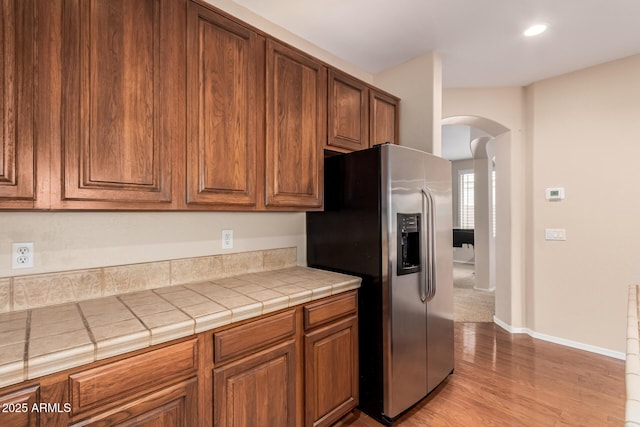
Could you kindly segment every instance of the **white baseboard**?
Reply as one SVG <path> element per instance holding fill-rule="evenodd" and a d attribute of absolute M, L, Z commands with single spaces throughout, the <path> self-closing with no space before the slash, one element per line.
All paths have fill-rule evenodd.
<path fill-rule="evenodd" d="M 512 334 L 527 333 L 529 329 L 525 328 L 517 328 L 513 327 L 505 322 L 501 320 L 494 315 L 493 318 L 494 323 L 501 327 L 503 329 Z"/>
<path fill-rule="evenodd" d="M 516 328 L 502 321 L 495 316 L 493 318 L 495 324 L 506 330 L 508 332 L 513 334 L 520 333 L 525 333 L 533 338 L 565 346 L 598 354 L 603 355 L 621 360 L 625 360 L 627 355 L 623 352 L 619 352 L 604 348 L 590 345 L 570 340 L 536 332 L 528 328 Z"/>
<path fill-rule="evenodd" d="M 474 286 L 474 288 L 472 289 L 482 292 L 494 292 L 496 288 L 494 287 L 488 289 L 480 288 Z"/>

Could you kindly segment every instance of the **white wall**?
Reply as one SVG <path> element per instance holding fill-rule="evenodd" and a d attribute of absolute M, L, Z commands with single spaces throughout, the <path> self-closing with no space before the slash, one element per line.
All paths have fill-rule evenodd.
<path fill-rule="evenodd" d="M 522 148 L 514 146 L 512 142 L 513 132 L 508 132 L 495 138 L 494 151 L 496 162 L 496 235 L 494 243 L 495 247 L 495 285 L 496 289 L 495 310 L 501 320 L 516 328 L 520 328 L 526 325 L 525 282 L 526 262 L 524 231 L 526 225 L 524 191 L 521 183 L 511 185 L 513 174 L 520 180 L 524 174 L 524 168 L 522 159 L 516 158 L 518 151 L 522 152 Z M 513 201 L 514 193 L 519 191 L 523 192 Z"/>
<path fill-rule="evenodd" d="M 150 213 L 140 212 L 0 212 L 0 277 L 4 277 L 135 263 L 284 247 L 297 247 L 299 265 L 306 265 L 305 213 L 279 213 L 163 212 Z M 10 256 L 11 242 L 34 241 L 35 259 L 35 268 L 11 270 Z M 221 233 L 222 229 L 234 229 L 234 248 L 230 250 L 221 250 Z"/>
<path fill-rule="evenodd" d="M 491 290 L 490 273 L 490 259 L 489 198 L 488 192 L 489 188 L 488 172 L 489 164 L 485 151 L 484 157 L 477 157 L 473 159 L 474 169 L 474 239 L 475 261 L 475 287 L 478 289 L 487 290 Z M 483 143 L 482 147 L 484 150 L 485 146 Z"/>
<path fill-rule="evenodd" d="M 527 141 L 531 158 L 531 260 L 528 326 L 538 332 L 620 352 L 625 352 L 627 292 L 629 284 L 640 283 L 640 256 L 633 248 L 640 233 L 640 190 L 635 175 L 640 157 L 640 55 L 631 57 L 539 82 L 528 88 L 530 118 L 533 128 Z M 545 201 L 545 187 L 565 186 L 566 200 L 559 202 Z M 544 240 L 544 228 L 566 228 L 567 240 L 562 242 Z"/>
<path fill-rule="evenodd" d="M 375 85 L 401 98 L 400 114 L 401 118 L 400 127 L 400 145 L 411 147 L 440 156 L 441 152 L 441 137 L 442 79 L 442 62 L 440 56 L 435 52 L 430 52 L 398 66 L 375 75 L 374 80 Z"/>
<path fill-rule="evenodd" d="M 640 236 L 640 191 L 633 177 L 640 152 L 640 55 L 631 57 L 538 82 L 526 88 L 462 89 L 445 89 L 443 95 L 443 116 L 469 115 L 489 118 L 511 129 L 511 133 L 496 138 L 497 201 L 509 197 L 511 201 L 508 211 L 498 207 L 498 241 L 504 238 L 499 227 L 507 227 L 511 233 L 510 261 L 498 252 L 496 272 L 499 281 L 510 280 L 509 294 L 501 301 L 496 293 L 496 316 L 510 326 L 530 331 L 534 335 L 615 355 L 624 353 L 626 342 L 627 285 L 640 282 L 640 263 L 633 247 L 635 237 Z M 566 200 L 552 203 L 545 200 L 545 187 L 565 186 Z M 563 242 L 545 241 L 544 228 L 567 228 L 567 240 Z M 511 318 L 497 316 L 506 310 L 511 305 Z M 503 159 L 511 163 L 505 168 Z M 509 181 L 509 186 L 499 185 Z"/>

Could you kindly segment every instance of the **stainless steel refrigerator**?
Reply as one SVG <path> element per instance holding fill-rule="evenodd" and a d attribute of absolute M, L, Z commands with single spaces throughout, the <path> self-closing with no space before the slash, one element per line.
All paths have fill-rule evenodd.
<path fill-rule="evenodd" d="M 451 166 L 449 161 L 410 148 L 388 144 L 383 144 L 369 149 L 325 158 L 325 211 L 307 213 L 307 260 L 310 267 L 323 268 L 360 276 L 363 280 L 358 296 L 359 300 L 360 410 L 388 424 L 438 386 L 454 370 L 452 246 Z"/>

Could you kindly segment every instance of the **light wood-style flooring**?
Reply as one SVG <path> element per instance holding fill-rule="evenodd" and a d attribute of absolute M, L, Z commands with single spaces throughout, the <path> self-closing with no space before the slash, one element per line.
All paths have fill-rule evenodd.
<path fill-rule="evenodd" d="M 625 393 L 623 361 L 534 339 L 524 334 L 510 334 L 492 323 L 455 323 L 455 372 L 437 389 L 393 424 L 398 427 L 457 426 L 624 426 L 624 409 Z M 341 427 L 378 427 L 383 425 L 356 410 L 334 425 Z"/>

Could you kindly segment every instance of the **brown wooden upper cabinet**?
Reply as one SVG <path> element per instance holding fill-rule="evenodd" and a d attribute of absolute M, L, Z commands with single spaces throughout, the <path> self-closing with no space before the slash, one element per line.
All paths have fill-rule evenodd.
<path fill-rule="evenodd" d="M 263 197 L 258 180 L 263 169 L 259 151 L 264 143 L 262 131 L 264 96 L 264 39 L 253 31 L 193 2 L 188 3 L 187 43 L 187 204 L 216 205 L 222 207 L 245 207 L 254 208 Z"/>
<path fill-rule="evenodd" d="M 380 91 L 297 50 L 199 0 L 1 0 L 0 5 L 0 73 L 0 95 L 0 209 L 105 210 L 317 210 L 323 207 L 323 149 L 347 152 L 388 141 L 398 144 L 398 99 Z"/>
<path fill-rule="evenodd" d="M 326 100 L 327 70 L 319 61 L 296 50 L 267 38 L 266 45 L 266 196 L 265 205 L 269 208 L 300 207 L 310 209 L 322 207 L 323 201 L 322 187 L 323 177 L 323 149 L 326 138 Z"/>
<path fill-rule="evenodd" d="M 52 142 L 52 158 L 61 171 L 52 170 L 52 186 L 60 185 L 59 197 L 52 196 L 52 208 L 168 209 L 176 207 L 175 193 L 180 155 L 179 141 L 184 141 L 184 87 L 185 77 L 184 42 L 185 2 L 180 0 L 147 0 L 125 1 L 99 0 L 64 0 L 62 6 L 62 63 L 61 136 L 59 144 Z"/>
<path fill-rule="evenodd" d="M 328 80 L 328 137 L 325 148 L 332 151 L 341 152 L 347 152 L 364 149 L 374 145 L 388 142 L 399 145 L 399 98 L 383 92 L 363 82 L 336 70 L 329 69 Z"/>
<path fill-rule="evenodd" d="M 0 208 L 33 208 L 35 198 L 35 171 L 34 116 L 34 78 L 36 31 L 34 2 L 30 0 L 9 0 L 0 2 L 0 18 L 2 22 L 0 29 L 0 93 L 1 97 L 0 108 Z"/>
<path fill-rule="evenodd" d="M 342 149 L 350 151 L 363 149 L 369 147 L 369 100 L 368 87 L 362 82 L 330 68 L 328 78 L 328 130 L 327 149 Z"/>
<path fill-rule="evenodd" d="M 388 142 L 399 145 L 399 108 L 400 100 L 392 96 L 372 89 L 370 92 L 370 146 Z"/>

